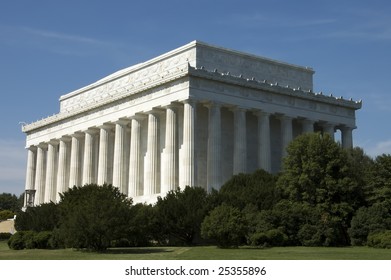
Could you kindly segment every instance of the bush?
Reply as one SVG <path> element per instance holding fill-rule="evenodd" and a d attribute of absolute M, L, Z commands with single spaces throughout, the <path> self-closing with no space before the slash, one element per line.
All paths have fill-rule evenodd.
<path fill-rule="evenodd" d="M 318 229 L 316 225 L 304 224 L 300 229 L 298 233 L 298 238 L 301 243 L 301 245 L 306 246 L 322 246 L 321 242 L 320 237 L 318 233 Z"/>
<path fill-rule="evenodd" d="M 28 249 L 47 249 L 58 248 L 58 244 L 53 241 L 53 233 L 49 231 L 36 232 L 32 231 L 19 231 L 12 236 L 8 241 L 8 247 L 15 250 Z"/>
<path fill-rule="evenodd" d="M 52 202 L 46 203 L 35 207 L 28 207 L 26 212 L 20 212 L 17 216 L 15 222 L 15 229 L 18 231 L 30 231 L 30 230 L 38 232 L 43 231 L 53 231 L 57 227 L 59 219 L 58 210 L 58 205 Z"/>
<path fill-rule="evenodd" d="M 222 248 L 236 247 L 244 243 L 245 237 L 247 230 L 245 219 L 242 214 L 237 208 L 223 204 L 219 206 L 212 210 L 208 216 L 206 216 L 201 226 L 201 237 L 208 239 L 212 239 L 216 241 L 218 246 Z"/>
<path fill-rule="evenodd" d="M 368 235 L 367 244 L 368 246 L 378 248 L 385 248 L 390 249 L 391 247 L 391 230 L 389 230 L 382 232 L 372 233 Z"/>
<path fill-rule="evenodd" d="M 7 210 L 3 210 L 1 211 L 0 212 L 0 221 L 4 220 L 11 219 L 14 217 L 15 213 L 13 211 Z"/>
<path fill-rule="evenodd" d="M 51 249 L 52 247 L 51 241 L 52 237 L 52 232 L 48 231 L 43 231 L 34 234 L 33 239 L 35 247 L 33 248 L 42 249 Z"/>
<path fill-rule="evenodd" d="M 129 233 L 124 239 L 116 240 L 117 247 L 132 247 L 147 246 L 151 245 L 151 242 L 154 241 L 160 244 L 164 244 L 166 235 L 162 231 L 160 224 L 165 222 L 160 220 L 159 220 L 157 216 L 157 208 L 153 207 L 152 205 L 148 205 L 139 203 L 135 205 L 131 208 L 131 217 L 129 221 L 130 228 Z M 125 243 L 128 242 L 128 245 Z"/>
<path fill-rule="evenodd" d="M 276 192 L 276 186 L 277 176 L 269 173 L 263 170 L 258 170 L 251 174 L 242 174 L 235 175 L 222 186 L 219 192 L 219 194 L 223 202 L 227 204 L 242 210 L 249 204 L 256 206 L 257 210 L 262 210 L 271 209 L 279 199 L 278 195 Z"/>
<path fill-rule="evenodd" d="M 6 240 L 10 240 L 9 239 L 12 235 L 11 233 L 5 232 L 1 232 L 0 235 L 0 241 Z"/>
<path fill-rule="evenodd" d="M 95 184 L 91 184 L 81 187 L 74 187 L 62 194 L 60 194 L 61 200 L 59 204 L 59 226 L 58 231 L 60 239 L 67 247 L 71 247 L 79 249 L 85 249 L 93 251 L 104 251 L 110 246 L 112 241 L 127 237 L 129 230 L 129 223 L 131 216 L 131 210 L 132 200 L 127 198 L 125 194 L 121 193 L 119 189 L 110 185 L 99 186 Z"/>
<path fill-rule="evenodd" d="M 18 231 L 20 232 L 17 232 L 12 236 L 11 237 L 8 241 L 8 245 L 10 249 L 19 250 L 25 249 L 25 243 L 23 239 L 23 237 L 25 234 L 26 233 L 22 231 Z"/>
<path fill-rule="evenodd" d="M 349 229 L 349 233 L 351 240 L 351 244 L 355 246 L 366 245 L 368 235 L 373 232 L 385 231 L 391 229 L 391 215 L 389 212 L 389 206 L 383 203 L 377 203 L 369 207 L 363 207 L 357 210 L 355 215 L 351 221 L 351 226 Z"/>
<path fill-rule="evenodd" d="M 36 248 L 35 237 L 36 233 L 32 231 L 25 231 L 23 236 L 22 240 L 24 243 L 24 247 L 27 249 L 34 249 Z"/>
<path fill-rule="evenodd" d="M 272 229 L 265 232 L 258 232 L 253 234 L 250 238 L 251 245 L 256 246 L 284 246 L 288 239 L 288 237 L 279 229 Z"/>
<path fill-rule="evenodd" d="M 164 198 L 159 197 L 155 206 L 157 213 L 158 226 L 161 230 L 160 235 L 165 236 L 170 242 L 170 243 L 191 245 L 199 237 L 201 224 L 203 221 L 209 210 L 208 196 L 206 191 L 200 187 L 191 187 L 187 186 L 183 189 L 176 189 L 178 190 L 168 192 Z"/>

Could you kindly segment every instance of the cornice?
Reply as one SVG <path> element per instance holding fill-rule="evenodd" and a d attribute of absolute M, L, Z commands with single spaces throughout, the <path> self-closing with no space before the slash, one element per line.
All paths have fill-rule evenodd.
<path fill-rule="evenodd" d="M 26 133 L 33 131 L 47 125 L 55 123 L 107 105 L 122 99 L 129 97 L 133 95 L 162 85 L 187 76 L 191 76 L 220 82 L 264 91 L 286 96 L 300 98 L 333 105 L 340 106 L 356 110 L 362 107 L 362 101 L 345 100 L 341 97 L 327 96 L 321 93 L 315 93 L 311 91 L 304 91 L 299 88 L 292 88 L 288 86 L 281 86 L 276 83 L 274 84 L 269 83 L 265 80 L 261 81 L 254 78 L 247 78 L 241 75 L 235 77 L 229 73 L 222 73 L 217 70 L 208 70 L 203 67 L 197 68 L 192 66 L 188 63 L 181 67 L 177 67 L 173 70 L 160 75 L 160 79 L 152 80 L 136 87 L 126 88 L 125 86 L 123 91 L 119 91 L 118 88 L 113 89 L 114 93 L 107 98 L 74 110 L 62 112 L 32 123 L 23 126 L 22 131 Z"/>
<path fill-rule="evenodd" d="M 160 80 L 154 80 L 137 87 L 137 88 L 128 89 L 119 94 L 118 89 L 113 90 L 116 94 L 111 95 L 110 97 L 102 100 L 98 102 L 93 103 L 75 110 L 63 112 L 47 117 L 32 123 L 28 124 L 22 126 L 22 131 L 26 133 L 40 128 L 44 126 L 58 122 L 64 120 L 107 105 L 136 94 L 159 86 L 184 77 L 188 75 L 190 66 L 188 64 L 184 67 L 180 68 L 176 68 L 176 70 L 161 76 Z"/>
<path fill-rule="evenodd" d="M 258 80 L 253 77 L 251 78 L 247 78 L 242 75 L 234 76 L 229 73 L 224 73 L 220 72 L 216 69 L 212 71 L 208 70 L 203 67 L 197 68 L 193 67 L 189 67 L 189 75 L 192 76 L 226 83 L 265 91 L 281 95 L 300 98 L 340 106 L 350 108 L 356 110 L 362 108 L 362 101 L 354 101 L 351 99 L 347 100 L 342 97 L 335 97 L 331 94 L 328 96 L 323 94 L 322 92 L 316 93 L 310 90 L 309 91 L 305 91 L 300 88 L 294 88 L 287 86 L 281 86 L 276 83 L 269 83 L 265 80 Z"/>

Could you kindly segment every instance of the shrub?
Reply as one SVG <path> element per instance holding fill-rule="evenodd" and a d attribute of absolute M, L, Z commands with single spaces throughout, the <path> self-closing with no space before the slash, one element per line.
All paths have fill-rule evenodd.
<path fill-rule="evenodd" d="M 28 207 L 26 212 L 20 212 L 17 216 L 15 222 L 15 229 L 18 231 L 28 231 L 30 230 L 38 232 L 43 231 L 52 231 L 58 224 L 59 217 L 58 212 L 58 205 L 52 202 L 46 203 L 35 207 Z"/>
<path fill-rule="evenodd" d="M 36 232 L 32 231 L 19 231 L 9 238 L 8 243 L 9 248 L 16 250 L 27 249 L 45 249 L 58 248 L 58 243 L 53 242 L 53 233 L 49 231 Z"/>
<path fill-rule="evenodd" d="M 156 215 L 157 213 L 158 226 L 161 230 L 161 235 L 165 235 L 170 241 L 174 241 L 177 244 L 182 244 L 191 245 L 199 237 L 201 224 L 209 210 L 208 197 L 207 193 L 202 187 L 192 187 L 186 186 L 183 190 L 179 189 L 168 192 L 164 198 L 159 197 L 155 206 L 157 210 Z"/>
<path fill-rule="evenodd" d="M 15 213 L 13 211 L 7 210 L 3 210 L 1 211 L 0 212 L 0 221 L 4 220 L 11 219 L 14 217 Z"/>
<path fill-rule="evenodd" d="M 132 246 L 128 239 L 124 238 L 121 238 L 117 240 L 113 240 L 111 243 L 111 247 L 117 247 L 115 248 L 122 247 L 132 247 Z"/>
<path fill-rule="evenodd" d="M 279 200 L 278 194 L 276 192 L 276 186 L 277 176 L 269 173 L 263 170 L 258 170 L 251 174 L 242 174 L 235 175 L 222 186 L 219 192 L 222 201 L 227 204 L 242 210 L 249 204 L 256 206 L 257 210 L 262 210 L 271 209 L 275 203 Z"/>
<path fill-rule="evenodd" d="M 225 248 L 230 247 L 236 247 L 244 243 L 247 228 L 245 223 L 245 219 L 242 214 L 237 208 L 223 204 L 219 206 L 212 210 L 208 216 L 206 216 L 201 226 L 201 236 L 204 238 L 208 238 L 212 239 L 216 241 L 219 247 Z"/>
<path fill-rule="evenodd" d="M 377 203 L 367 208 L 363 207 L 357 210 L 355 215 L 351 221 L 351 226 L 349 229 L 349 233 L 351 240 L 351 244 L 355 246 L 365 245 L 367 242 L 367 238 L 370 233 L 375 232 L 383 231 L 391 229 L 391 216 L 389 212 L 389 208 L 386 204 L 382 203 Z"/>
<path fill-rule="evenodd" d="M 52 236 L 52 232 L 48 231 L 41 231 L 43 232 L 34 233 L 33 239 L 35 248 L 40 249 L 50 249 L 52 248 L 52 244 L 50 243 Z"/>
<path fill-rule="evenodd" d="M 5 232 L 1 232 L 0 235 L 0 241 L 5 240 L 9 240 L 9 239 L 12 235 L 11 233 Z"/>
<path fill-rule="evenodd" d="M 258 232 L 253 234 L 250 238 L 251 245 L 256 246 L 284 246 L 288 238 L 280 229 L 272 229 L 265 232 Z"/>
<path fill-rule="evenodd" d="M 380 248 L 384 248 L 391 249 L 391 230 L 389 230 L 382 232 L 372 233 L 368 235 L 367 245 L 371 247 Z"/>
<path fill-rule="evenodd" d="M 127 236 L 129 229 L 130 212 L 132 200 L 127 198 L 125 194 L 121 193 L 119 189 L 110 185 L 99 186 L 95 184 L 91 184 L 81 187 L 74 187 L 62 194 L 60 194 L 61 200 L 59 204 L 59 227 L 58 231 L 60 239 L 66 246 L 80 249 L 85 248 L 92 251 L 105 251 L 110 245 L 113 240 L 118 240 Z"/>
<path fill-rule="evenodd" d="M 9 248 L 16 250 L 21 250 L 25 248 L 25 243 L 23 239 L 25 232 L 21 231 L 18 232 L 17 232 L 8 240 L 8 244 Z"/>
<path fill-rule="evenodd" d="M 34 249 L 36 248 L 35 237 L 36 233 L 32 231 L 25 231 L 23 236 L 22 240 L 24 243 L 24 247 L 27 249 Z"/>
<path fill-rule="evenodd" d="M 318 233 L 318 229 L 315 225 L 305 224 L 300 229 L 298 233 L 298 238 L 301 243 L 301 245 L 306 246 L 322 246 L 321 242 L 320 237 Z"/>

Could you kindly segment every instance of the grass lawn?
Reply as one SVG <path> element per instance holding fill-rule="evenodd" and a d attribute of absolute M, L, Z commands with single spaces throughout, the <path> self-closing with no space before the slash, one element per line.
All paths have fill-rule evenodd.
<path fill-rule="evenodd" d="M 159 247 L 111 249 L 104 253 L 94 253 L 78 251 L 71 249 L 45 250 L 40 249 L 26 250 L 10 250 L 5 241 L 0 241 L 0 260 L 130 260 L 134 259 L 141 260 L 243 260 L 391 260 L 391 250 L 387 249 L 378 249 L 363 247 L 328 248 L 320 247 L 279 247 L 263 249 L 248 248 L 232 249 L 220 249 L 213 246 L 185 247 Z"/>

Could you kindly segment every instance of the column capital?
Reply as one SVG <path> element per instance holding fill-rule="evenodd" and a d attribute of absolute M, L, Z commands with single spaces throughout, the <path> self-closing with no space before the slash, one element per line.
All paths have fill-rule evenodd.
<path fill-rule="evenodd" d="M 314 124 L 316 121 L 312 119 L 306 118 L 300 118 L 300 122 L 305 123 L 311 124 L 310 123 Z"/>
<path fill-rule="evenodd" d="M 250 110 L 250 108 L 241 106 L 233 106 L 229 108 L 230 111 L 235 112 L 246 112 Z"/>
<path fill-rule="evenodd" d="M 278 114 L 277 117 L 277 119 L 281 120 L 279 121 L 283 121 L 287 120 L 286 121 L 292 120 L 295 118 L 289 115 L 283 114 Z"/>
<path fill-rule="evenodd" d="M 110 123 L 105 123 L 101 125 L 96 128 L 107 130 L 112 129 L 114 128 L 114 124 Z"/>
<path fill-rule="evenodd" d="M 342 131 L 347 131 L 345 132 L 352 131 L 358 127 L 354 126 L 345 125 L 344 124 L 337 127 Z"/>
<path fill-rule="evenodd" d="M 65 135 L 67 136 L 61 136 L 63 137 L 59 138 L 59 141 L 70 142 L 72 138 L 73 137 L 69 136 Z"/>
<path fill-rule="evenodd" d="M 134 120 L 132 119 L 139 121 L 141 121 L 147 118 L 147 115 L 143 113 L 137 113 L 129 117 L 130 120 Z"/>
<path fill-rule="evenodd" d="M 35 152 L 37 150 L 37 146 L 31 145 L 25 148 L 27 149 L 27 150 Z"/>
<path fill-rule="evenodd" d="M 331 128 L 331 127 L 335 128 L 337 125 L 337 124 L 329 122 L 321 122 L 319 123 L 322 127 L 327 128 Z"/>
<path fill-rule="evenodd" d="M 126 118 L 122 118 L 118 119 L 118 120 L 114 122 L 114 124 L 125 125 L 129 124 L 130 123 L 130 119 Z"/>
<path fill-rule="evenodd" d="M 38 144 L 37 147 L 43 149 L 47 149 L 48 145 L 47 143 L 42 142 Z"/>
<path fill-rule="evenodd" d="M 164 109 L 170 109 L 175 110 L 179 108 L 180 108 L 180 103 L 174 102 L 176 103 L 171 103 L 167 105 L 161 107 Z"/>
<path fill-rule="evenodd" d="M 254 115 L 258 117 L 270 116 L 272 114 L 270 113 L 265 111 L 257 110 L 253 112 Z"/>
<path fill-rule="evenodd" d="M 98 133 L 99 129 L 95 127 L 91 127 L 93 128 L 89 128 L 83 131 L 85 134 L 90 134 L 92 135 Z"/>
<path fill-rule="evenodd" d="M 187 99 L 182 101 L 183 104 L 187 104 L 195 106 L 199 103 L 195 100 L 193 99 Z"/>
<path fill-rule="evenodd" d="M 69 136 L 76 138 L 80 139 L 80 138 L 84 137 L 84 133 L 82 132 L 76 132 L 72 134 Z"/>
<path fill-rule="evenodd" d="M 222 102 L 214 101 L 210 101 L 203 104 L 206 108 L 208 108 L 209 109 L 213 107 L 219 108 L 223 107 L 224 104 Z"/>
<path fill-rule="evenodd" d="M 47 144 L 50 145 L 58 145 L 60 141 L 58 140 L 60 139 L 52 139 L 48 141 Z"/>

